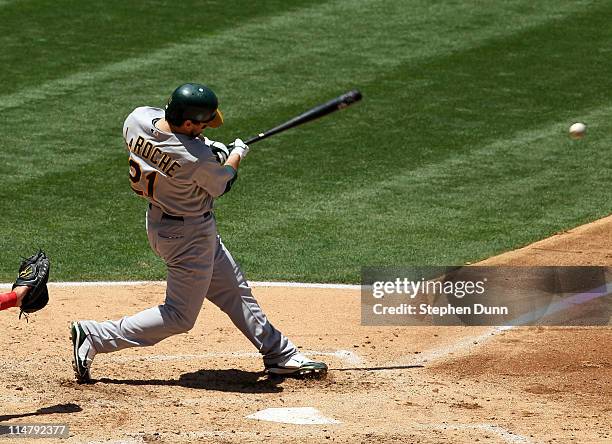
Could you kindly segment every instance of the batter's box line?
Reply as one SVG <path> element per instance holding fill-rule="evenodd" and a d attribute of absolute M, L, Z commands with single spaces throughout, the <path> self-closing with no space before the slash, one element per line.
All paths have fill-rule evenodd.
<path fill-rule="evenodd" d="M 361 285 L 324 283 L 279 282 L 263 281 L 248 281 L 249 286 L 254 288 L 259 287 L 297 288 L 327 289 L 336 290 L 361 290 Z M 123 287 L 146 286 L 152 285 L 165 287 L 166 281 L 85 281 L 83 282 L 50 282 L 47 284 L 51 287 L 61 288 L 68 287 Z M 0 283 L 0 289 L 8 288 L 12 288 L 12 283 Z"/>
<path fill-rule="evenodd" d="M 208 353 L 196 354 L 166 355 L 145 355 L 139 356 L 135 355 L 125 356 L 108 356 L 108 362 L 125 363 L 137 361 L 151 361 L 155 362 L 205 360 L 213 358 L 262 358 L 262 354 L 255 352 L 206 352 Z M 301 352 L 305 355 L 311 357 L 327 356 L 334 357 L 349 365 L 364 365 L 364 360 L 360 356 L 353 352 L 348 350 L 324 351 L 305 350 Z"/>
<path fill-rule="evenodd" d="M 424 351 L 418 355 L 407 355 L 402 357 L 397 361 L 389 363 L 389 366 L 409 365 L 424 366 L 435 361 L 447 359 L 459 353 L 467 352 L 476 347 L 486 342 L 497 335 L 514 328 L 513 326 L 499 326 L 494 327 L 479 335 L 473 336 L 469 336 L 462 338 L 455 342 L 441 347 Z"/>

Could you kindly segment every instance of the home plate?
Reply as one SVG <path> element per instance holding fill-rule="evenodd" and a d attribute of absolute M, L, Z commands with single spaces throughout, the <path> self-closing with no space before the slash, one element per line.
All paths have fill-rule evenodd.
<path fill-rule="evenodd" d="M 317 409 L 310 407 L 298 407 L 294 408 L 268 408 L 247 416 L 247 418 L 274 422 L 292 424 L 338 424 L 341 422 L 331 418 L 324 417 Z"/>

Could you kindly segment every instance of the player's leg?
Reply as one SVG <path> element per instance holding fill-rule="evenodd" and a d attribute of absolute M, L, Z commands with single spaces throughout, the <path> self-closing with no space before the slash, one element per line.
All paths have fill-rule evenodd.
<path fill-rule="evenodd" d="M 107 353 L 130 347 L 150 346 L 170 336 L 188 331 L 192 328 L 198 316 L 211 279 L 215 244 L 215 229 L 214 220 L 210 219 L 198 225 L 184 225 L 180 223 L 163 223 L 149 219 L 148 231 L 151 245 L 166 263 L 168 271 L 166 297 L 164 304 L 142 311 L 134 315 L 104 322 L 88 321 L 81 321 L 72 326 L 73 341 L 75 352 L 75 369 L 77 374 L 86 372 L 95 353 Z M 79 369 L 80 360 L 85 368 Z M 83 374 L 83 379 L 87 379 L 88 375 Z"/>
<path fill-rule="evenodd" d="M 240 268 L 224 245 L 218 235 L 217 241 L 213 274 L 208 293 L 206 297 L 228 315 L 237 328 L 250 340 L 263 356 L 265 365 L 269 372 L 286 374 L 299 373 L 315 373 L 327 371 L 325 364 L 309 360 L 299 353 L 294 344 L 271 324 L 256 300 Z"/>

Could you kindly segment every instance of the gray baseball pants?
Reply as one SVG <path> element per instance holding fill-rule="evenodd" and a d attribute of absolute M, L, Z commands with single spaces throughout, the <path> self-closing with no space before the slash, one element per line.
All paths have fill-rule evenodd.
<path fill-rule="evenodd" d="M 205 297 L 227 314 L 239 330 L 249 339 L 262 355 L 266 364 L 279 363 L 297 352 L 295 345 L 270 323 L 255 299 L 240 268 L 222 242 L 217 232 L 215 219 L 211 214 L 195 217 L 185 217 L 183 221 L 169 219 L 155 205 L 147 211 L 147 232 L 151 247 L 167 264 L 167 290 L 164 304 L 115 321 L 82 321 L 81 325 L 92 341 L 97 353 L 107 353 L 130 347 L 150 346 L 170 336 L 189 331 L 194 326 Z"/>

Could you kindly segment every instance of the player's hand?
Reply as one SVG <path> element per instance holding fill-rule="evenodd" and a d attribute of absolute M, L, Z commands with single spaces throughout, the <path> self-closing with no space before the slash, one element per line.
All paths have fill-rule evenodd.
<path fill-rule="evenodd" d="M 211 149 L 213 153 L 216 157 L 218 162 L 223 165 L 227 160 L 230 154 L 230 150 L 223 143 L 214 141 L 211 145 Z"/>
<path fill-rule="evenodd" d="M 233 143 L 233 148 L 231 152 L 232 154 L 235 153 L 239 155 L 241 159 L 241 160 L 245 158 L 249 150 L 249 148 L 242 140 L 238 138 Z"/>

